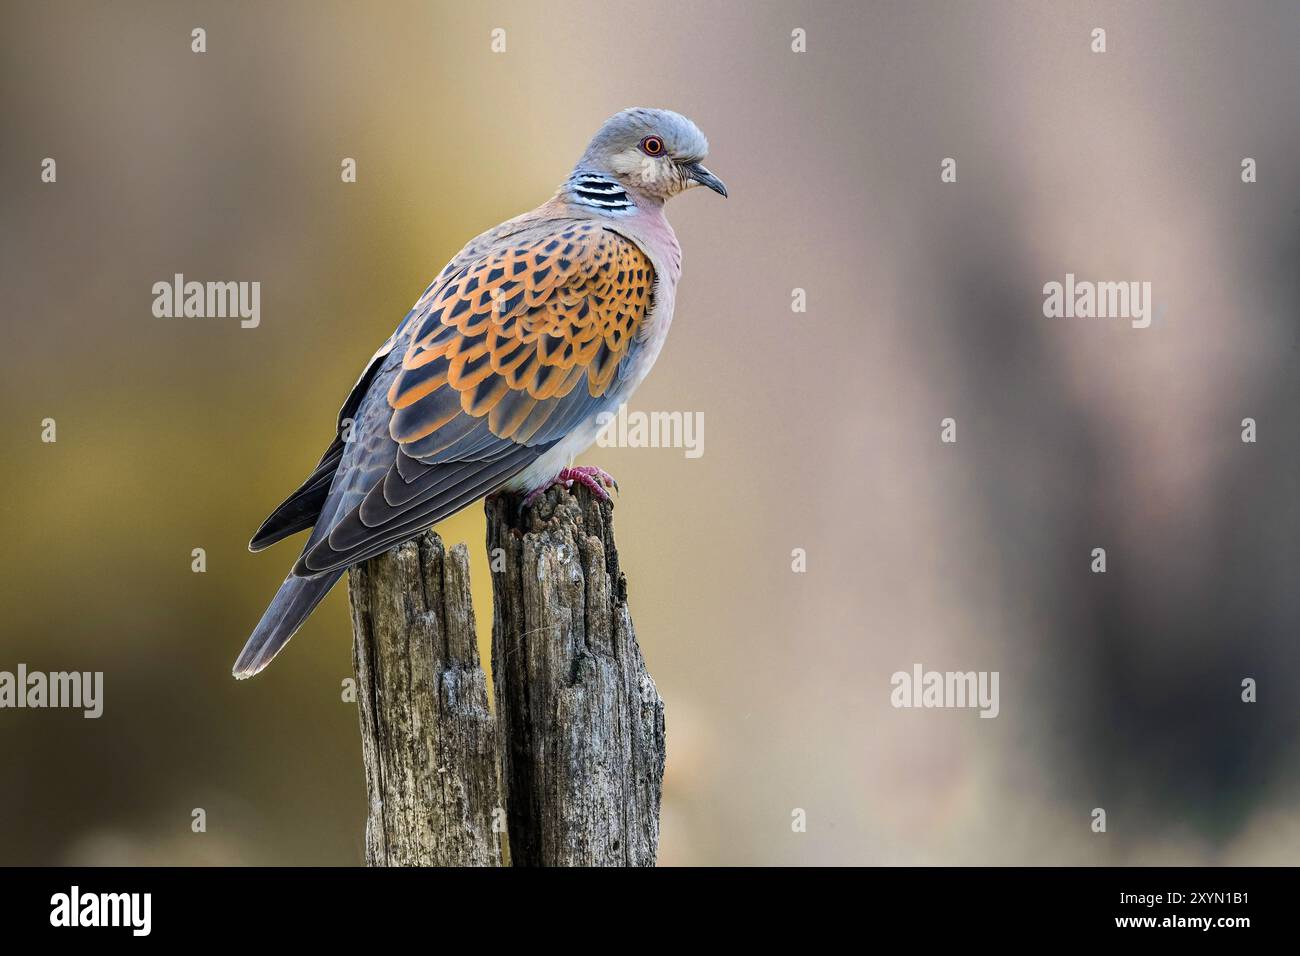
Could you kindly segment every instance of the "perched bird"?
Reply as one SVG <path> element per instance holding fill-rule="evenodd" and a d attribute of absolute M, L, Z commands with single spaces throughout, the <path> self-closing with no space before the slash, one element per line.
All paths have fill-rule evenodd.
<path fill-rule="evenodd" d="M 574 458 L 590 446 L 600 430 L 599 416 L 624 402 L 655 363 L 671 323 L 682 252 L 662 208 L 668 198 L 700 184 L 726 197 L 725 185 L 702 165 L 708 142 L 692 121 L 672 111 L 634 107 L 605 121 L 566 180 L 548 202 L 471 240 L 440 273 L 369 362 L 340 411 L 335 437 L 306 481 L 261 525 L 248 546 L 256 552 L 298 531 L 313 528 L 305 547 L 232 668 L 237 679 L 255 675 L 273 659 L 348 567 L 395 547 L 475 501 L 499 490 L 539 493 L 557 482 L 581 482 L 603 498 L 612 479 L 598 468 L 572 468 Z"/>

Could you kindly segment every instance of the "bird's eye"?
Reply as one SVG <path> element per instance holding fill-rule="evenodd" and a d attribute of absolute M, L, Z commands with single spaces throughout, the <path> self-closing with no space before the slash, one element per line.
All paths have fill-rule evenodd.
<path fill-rule="evenodd" d="M 661 138 L 652 135 L 644 138 L 640 143 L 640 147 L 648 156 L 658 156 L 663 154 L 665 147 Z"/>

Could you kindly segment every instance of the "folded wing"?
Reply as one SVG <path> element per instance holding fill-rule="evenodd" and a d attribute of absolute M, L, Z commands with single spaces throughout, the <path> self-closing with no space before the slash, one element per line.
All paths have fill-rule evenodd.
<path fill-rule="evenodd" d="M 374 378 L 359 409 L 359 443 L 345 447 L 312 536 L 293 571 L 300 576 L 333 572 L 381 553 L 501 486 L 579 425 L 608 406 L 619 367 L 635 352 L 653 294 L 654 274 L 648 258 L 634 242 L 589 220 L 551 220 L 502 238 L 444 274 L 423 296 L 398 345 Z M 305 491 L 320 494 L 309 478 Z"/>

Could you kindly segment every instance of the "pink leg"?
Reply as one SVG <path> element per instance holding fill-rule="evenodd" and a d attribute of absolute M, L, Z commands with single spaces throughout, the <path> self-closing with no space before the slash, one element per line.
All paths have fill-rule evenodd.
<path fill-rule="evenodd" d="M 575 482 L 588 488 L 597 499 L 603 501 L 611 500 L 606 488 L 619 489 L 614 478 L 601 468 L 593 466 L 579 466 L 564 469 L 549 483 L 531 491 L 524 499 L 523 506 L 528 507 L 551 487 L 562 485 L 568 490 Z"/>

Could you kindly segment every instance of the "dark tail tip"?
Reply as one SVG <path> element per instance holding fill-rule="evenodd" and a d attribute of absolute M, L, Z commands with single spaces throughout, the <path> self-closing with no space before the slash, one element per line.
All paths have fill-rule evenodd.
<path fill-rule="evenodd" d="M 288 642 L 301 625 L 343 574 L 343 569 L 309 578 L 290 574 L 283 583 L 243 648 L 232 670 L 233 677 L 243 680 L 253 676 L 265 668 Z"/>

